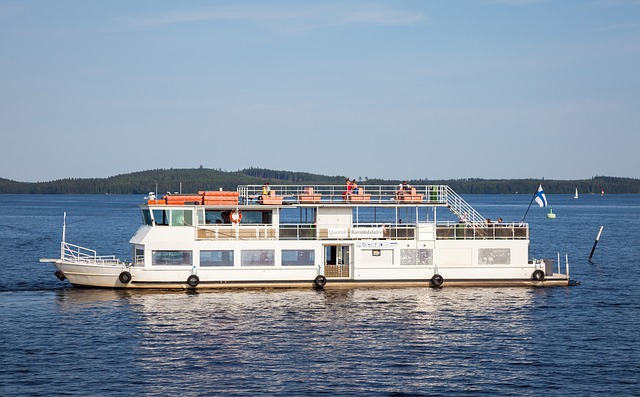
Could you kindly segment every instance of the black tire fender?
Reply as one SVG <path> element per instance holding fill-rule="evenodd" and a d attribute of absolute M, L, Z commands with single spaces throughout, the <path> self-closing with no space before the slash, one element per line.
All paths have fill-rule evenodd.
<path fill-rule="evenodd" d="M 443 284 L 444 280 L 442 276 L 438 274 L 434 274 L 431 279 L 431 284 L 435 287 L 439 287 Z"/>
<path fill-rule="evenodd" d="M 321 275 L 318 275 L 314 280 L 313 282 L 315 287 L 319 289 L 323 289 L 326 284 L 327 280 L 325 276 Z"/>
<path fill-rule="evenodd" d="M 53 274 L 61 281 L 63 281 L 67 278 L 66 277 L 62 271 L 58 270 Z"/>
<path fill-rule="evenodd" d="M 124 271 L 120 273 L 118 277 L 119 281 L 124 284 L 128 284 L 131 281 L 132 277 L 131 273 L 127 271 Z"/>
<path fill-rule="evenodd" d="M 190 287 L 194 288 L 197 287 L 200 281 L 199 277 L 196 275 L 191 274 L 187 279 L 187 283 Z"/>
<path fill-rule="evenodd" d="M 545 278 L 545 274 L 543 270 L 537 269 L 532 274 L 531 278 L 536 281 L 543 281 Z"/>

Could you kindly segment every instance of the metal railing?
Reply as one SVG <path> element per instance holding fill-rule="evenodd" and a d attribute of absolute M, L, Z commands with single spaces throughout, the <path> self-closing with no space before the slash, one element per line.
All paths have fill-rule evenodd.
<path fill-rule="evenodd" d="M 68 243 L 63 241 L 61 244 L 61 259 L 66 262 L 85 264 L 109 264 L 118 265 L 125 263 L 118 259 L 114 255 L 98 256 L 96 251 L 91 249 Z"/>
<path fill-rule="evenodd" d="M 398 185 L 359 185 L 357 194 L 346 194 L 346 186 L 338 185 L 271 185 L 271 190 L 286 204 L 369 204 L 404 205 L 408 204 L 439 205 L 447 206 L 463 223 L 479 226 L 485 222 L 485 218 L 452 189 L 446 185 L 427 185 L 413 186 L 415 193 L 404 191 L 399 191 Z M 262 193 L 262 185 L 241 185 L 237 188 L 240 204 L 259 204 Z"/>
<path fill-rule="evenodd" d="M 436 225 L 436 238 L 440 240 L 461 239 L 476 240 L 480 239 L 499 240 L 520 240 L 529 238 L 529 229 L 527 224 L 517 223 L 491 224 L 478 226 L 462 223 L 448 223 L 446 224 L 440 224 Z"/>

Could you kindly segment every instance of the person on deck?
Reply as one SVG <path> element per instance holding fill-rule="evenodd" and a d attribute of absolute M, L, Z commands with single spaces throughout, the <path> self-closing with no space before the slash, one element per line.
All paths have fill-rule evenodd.
<path fill-rule="evenodd" d="M 262 203 L 263 197 L 269 196 L 271 191 L 270 185 L 269 182 L 265 182 L 262 187 L 262 190 L 260 198 L 260 202 Z"/>
<path fill-rule="evenodd" d="M 402 199 L 403 194 L 410 194 L 411 190 L 411 186 L 406 182 L 408 181 L 403 181 L 400 185 L 399 183 L 398 189 L 396 192 L 396 199 Z"/>
<path fill-rule="evenodd" d="M 345 180 L 346 186 L 346 190 L 347 191 L 343 192 L 342 196 L 344 200 L 348 200 L 348 196 L 352 193 L 352 187 L 351 182 L 349 178 L 346 178 L 346 182 Z"/>

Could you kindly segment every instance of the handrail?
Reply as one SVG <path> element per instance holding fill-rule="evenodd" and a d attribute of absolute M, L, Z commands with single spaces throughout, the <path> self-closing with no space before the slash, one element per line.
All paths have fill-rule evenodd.
<path fill-rule="evenodd" d="M 113 255 L 98 256 L 96 251 L 88 248 L 68 243 L 63 241 L 61 244 L 61 259 L 67 262 L 81 263 L 98 264 L 112 263 L 113 264 L 122 264 L 124 263 Z"/>
<path fill-rule="evenodd" d="M 485 223 L 485 218 L 479 213 L 452 189 L 448 186 L 446 186 L 446 201 L 451 211 L 464 223 L 471 224 L 475 226 L 479 226 Z"/>
<path fill-rule="evenodd" d="M 289 203 L 299 203 L 301 197 L 316 196 L 321 204 L 352 203 L 358 203 L 362 202 L 384 204 L 397 204 L 402 196 L 397 185 L 358 185 L 358 194 L 346 194 L 346 187 L 342 185 L 270 185 L 271 190 L 279 197 L 283 197 L 283 201 Z M 448 188 L 446 185 L 422 185 L 414 186 L 416 199 L 411 203 L 445 204 L 446 192 Z M 256 202 L 262 194 L 262 185 L 239 185 L 237 189 L 241 204 L 250 204 Z M 357 200 L 357 197 L 367 197 L 367 201 Z M 405 196 L 411 192 L 404 192 Z"/>

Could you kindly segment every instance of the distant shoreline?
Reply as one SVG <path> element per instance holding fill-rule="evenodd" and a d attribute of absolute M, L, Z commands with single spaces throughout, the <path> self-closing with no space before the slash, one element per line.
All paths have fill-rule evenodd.
<path fill-rule="evenodd" d="M 230 172 L 199 167 L 194 169 L 158 169 L 118 175 L 106 178 L 72 178 L 43 182 L 20 182 L 0 178 L 0 194 L 147 194 L 151 192 L 195 192 L 203 190 L 236 190 L 237 185 L 255 184 L 259 185 L 267 181 L 274 185 L 300 184 L 319 185 L 339 185 L 344 183 L 345 176 L 329 176 L 299 172 L 252 168 L 238 171 Z M 543 185 L 545 192 L 556 194 L 574 194 L 576 189 L 582 194 L 599 194 L 603 191 L 607 194 L 640 194 L 640 179 L 602 176 L 597 176 L 589 179 L 577 180 L 496 179 L 487 179 L 473 178 L 446 180 L 415 179 L 408 182 L 417 185 L 442 184 L 451 186 L 455 191 L 461 194 L 527 194 L 535 192 L 539 184 Z M 371 179 L 366 178 L 358 180 L 360 185 L 379 185 L 396 184 L 403 181 L 399 180 Z"/>

